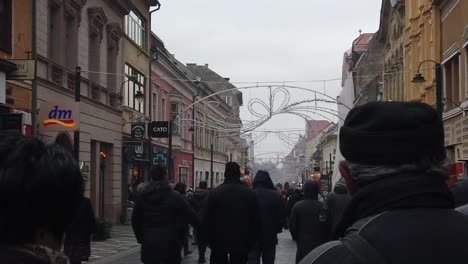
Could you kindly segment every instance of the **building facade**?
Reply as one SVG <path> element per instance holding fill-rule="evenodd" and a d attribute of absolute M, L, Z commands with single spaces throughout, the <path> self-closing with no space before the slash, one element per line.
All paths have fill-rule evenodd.
<path fill-rule="evenodd" d="M 453 1 L 447 0 L 445 1 L 439 1 L 441 33 L 440 46 L 441 50 L 442 80 L 442 92 L 444 100 L 445 111 L 443 115 L 445 130 L 445 143 L 449 159 L 453 164 L 462 163 L 468 160 L 468 119 L 465 112 L 468 105 L 468 97 L 467 93 L 468 89 L 468 1 Z"/>
<path fill-rule="evenodd" d="M 380 24 L 378 32 L 373 36 L 384 46 L 383 57 L 383 101 L 405 101 L 404 86 L 403 87 L 404 79 L 404 69 L 403 65 L 404 47 L 405 14 L 405 0 L 383 0 L 381 9 Z"/>
<path fill-rule="evenodd" d="M 33 69 L 28 69 L 31 76 L 28 78 L 17 76 L 17 64 L 10 60 L 30 60 L 30 64 L 25 62 L 25 66 L 34 66 L 32 55 L 32 0 L 6 0 L 0 2 L 0 43 L 0 132 L 15 133 L 20 133 L 31 136 L 32 132 L 31 108 L 32 98 L 31 82 L 34 78 Z"/>
<path fill-rule="evenodd" d="M 404 55 L 404 77 L 405 97 L 407 101 L 420 101 L 431 105 L 435 107 L 435 78 L 434 63 L 428 62 L 421 66 L 421 72 L 424 76 L 426 80 L 423 86 L 412 82 L 414 75 L 417 73 L 419 65 L 426 60 L 432 60 L 437 62 L 441 62 L 441 52 L 440 41 L 441 37 L 440 24 L 441 19 L 440 14 L 440 10 L 436 1 L 430 0 L 422 0 L 418 1 L 405 1 L 405 8 Z"/>
<path fill-rule="evenodd" d="M 37 0 L 36 28 L 37 32 L 37 82 L 39 111 L 48 111 L 40 106 L 47 102 L 71 103 L 75 101 L 76 83 L 80 84 L 80 118 L 79 159 L 86 179 L 86 195 L 90 197 L 97 216 L 105 218 L 112 222 L 118 222 L 123 210 L 122 187 L 127 185 L 122 182 L 122 131 L 121 88 L 123 69 L 123 37 L 124 18 L 131 10 L 126 1 L 80 0 L 57 1 L 53 0 Z M 39 129 L 39 133 L 46 141 L 59 143 L 71 150 L 74 138 L 71 132 L 44 132 Z M 77 82 L 75 70 L 77 66 L 81 68 L 81 79 Z"/>
<path fill-rule="evenodd" d="M 203 180 L 208 182 L 210 187 L 212 182 L 213 187 L 217 186 L 223 183 L 224 179 L 224 170 L 226 162 L 234 161 L 242 165 L 242 151 L 243 147 L 240 136 L 241 125 L 239 108 L 242 104 L 242 93 L 237 90 L 235 86 L 230 83 L 228 78 L 224 78 L 211 69 L 207 65 L 199 65 L 188 62 L 187 67 L 193 74 L 199 78 L 199 92 L 195 106 L 195 185 Z M 213 175 L 210 175 L 211 167 L 211 145 L 213 145 Z"/>
<path fill-rule="evenodd" d="M 171 181 L 175 182 L 182 182 L 189 186 L 193 186 L 193 146 L 192 129 L 194 125 L 192 121 L 193 107 L 189 106 L 193 104 L 193 96 L 197 93 L 198 85 L 192 80 L 196 79 L 190 71 L 167 50 L 162 41 L 154 33 L 152 36 L 152 48 L 157 51 L 157 55 L 152 64 L 152 82 L 151 115 L 152 121 L 168 121 L 172 122 L 172 154 Z M 163 164 L 169 167 L 168 158 L 169 143 L 167 138 L 153 139 L 152 150 L 152 157 L 153 165 L 158 164 Z"/>
<path fill-rule="evenodd" d="M 151 32 L 151 18 L 150 7 L 159 7 L 159 2 L 155 0 L 135 0 L 133 1 L 116 1 L 126 3 L 129 10 L 123 19 L 123 25 L 122 29 L 123 33 L 123 59 L 122 63 L 124 79 L 122 83 L 119 87 L 122 101 L 122 114 L 121 118 L 123 135 L 122 146 L 123 163 L 122 168 L 122 182 L 125 187 L 123 194 L 125 202 L 130 190 L 136 191 L 137 186 L 141 183 L 149 180 L 149 173 L 151 166 L 151 155 L 152 151 L 151 144 L 151 140 L 147 133 L 148 125 L 151 121 L 150 110 L 150 98 L 152 95 L 150 87 L 150 64 L 153 53 L 150 48 Z"/>

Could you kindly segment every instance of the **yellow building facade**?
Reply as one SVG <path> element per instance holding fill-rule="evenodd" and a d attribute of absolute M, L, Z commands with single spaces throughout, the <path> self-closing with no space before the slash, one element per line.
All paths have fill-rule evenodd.
<path fill-rule="evenodd" d="M 438 2 L 441 16 L 440 24 L 441 30 L 441 37 L 440 41 L 441 45 L 442 89 L 442 95 L 444 99 L 445 109 L 443 117 L 445 130 L 445 143 L 449 158 L 454 164 L 468 160 L 468 118 L 466 114 L 468 107 L 468 36 L 468 1 L 462 0 L 444 0 Z"/>
<path fill-rule="evenodd" d="M 441 36 L 440 25 L 441 18 L 439 5 L 433 0 L 412 0 L 405 3 L 405 16 L 404 73 L 404 78 L 405 96 L 407 101 L 420 101 L 435 106 L 435 72 L 434 70 L 435 64 L 431 62 L 424 63 L 421 67 L 421 72 L 426 80 L 425 84 L 417 84 L 412 82 L 413 77 L 417 72 L 420 63 L 426 60 L 432 60 L 437 62 L 441 62 L 441 53 L 440 40 Z"/>

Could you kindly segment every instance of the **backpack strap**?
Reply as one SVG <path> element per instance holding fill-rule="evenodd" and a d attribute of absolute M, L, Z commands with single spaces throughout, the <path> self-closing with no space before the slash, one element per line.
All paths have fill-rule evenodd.
<path fill-rule="evenodd" d="M 385 264 L 386 262 L 384 258 L 380 254 L 368 241 L 357 233 L 353 233 L 346 236 L 342 241 L 343 244 L 361 264 Z"/>
<path fill-rule="evenodd" d="M 353 226 L 348 229 L 348 232 L 345 236 L 341 241 L 346 248 L 353 254 L 361 264 L 385 264 L 386 262 L 382 255 L 378 252 L 376 248 L 371 245 L 364 237 L 360 235 L 361 230 L 368 224 L 385 213 L 383 213 L 378 215 L 363 219 L 354 224 Z"/>

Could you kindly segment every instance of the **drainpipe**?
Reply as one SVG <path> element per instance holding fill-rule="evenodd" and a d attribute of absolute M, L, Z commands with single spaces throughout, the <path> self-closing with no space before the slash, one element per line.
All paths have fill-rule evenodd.
<path fill-rule="evenodd" d="M 37 115 L 36 117 L 37 111 L 37 82 L 36 78 L 37 74 L 37 42 L 36 35 L 37 37 L 36 30 L 36 13 L 37 5 L 36 0 L 32 0 L 32 17 L 31 30 L 32 38 L 32 59 L 34 60 L 35 66 L 35 71 L 34 78 L 32 81 L 32 92 L 31 97 L 32 95 L 31 101 L 32 99 L 31 110 L 31 116 L 32 132 L 33 136 L 37 136 L 38 132 L 37 125 Z"/>

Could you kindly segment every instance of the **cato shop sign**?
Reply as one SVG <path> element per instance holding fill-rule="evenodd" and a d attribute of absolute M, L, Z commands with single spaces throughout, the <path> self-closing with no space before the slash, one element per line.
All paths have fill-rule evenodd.
<path fill-rule="evenodd" d="M 67 103 L 63 102 L 42 102 L 40 106 L 38 121 L 40 122 L 39 127 L 40 132 L 57 132 L 78 131 L 80 122 L 80 113 L 79 102 L 71 102 Z"/>

